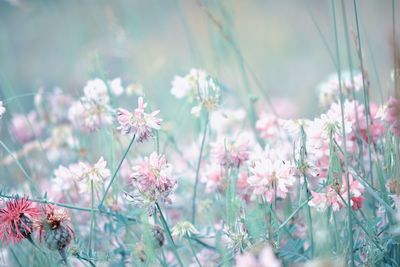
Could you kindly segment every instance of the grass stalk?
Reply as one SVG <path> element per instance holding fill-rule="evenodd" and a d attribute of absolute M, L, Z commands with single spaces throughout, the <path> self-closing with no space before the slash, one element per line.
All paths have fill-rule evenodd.
<path fill-rule="evenodd" d="M 346 133 L 344 115 L 344 97 L 342 89 L 340 60 L 339 47 L 337 28 L 336 18 L 335 1 L 333 0 L 331 2 L 334 31 L 335 39 L 337 64 L 337 68 L 339 84 L 340 101 L 341 115 L 341 120 L 343 144 L 345 157 L 344 162 L 345 160 L 345 173 L 347 188 L 350 189 L 349 175 L 348 168 L 349 164 L 348 160 L 346 138 Z M 348 222 L 349 249 L 348 251 L 350 255 L 351 266 L 353 267 L 355 266 L 355 262 L 353 250 L 353 230 L 352 213 L 350 201 L 351 199 L 350 190 L 347 190 L 348 206 L 347 204 Z"/>

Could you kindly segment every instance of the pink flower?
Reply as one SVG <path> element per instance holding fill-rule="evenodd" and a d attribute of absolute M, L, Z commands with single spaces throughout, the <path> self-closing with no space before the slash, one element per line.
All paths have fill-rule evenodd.
<path fill-rule="evenodd" d="M 152 134 L 152 130 L 159 130 L 161 125 L 162 119 L 156 117 L 160 110 L 155 111 L 151 113 L 146 113 L 145 110 L 147 103 L 144 103 L 143 98 L 139 96 L 138 102 L 138 106 L 133 113 L 121 108 L 118 109 L 118 121 L 120 125 L 118 129 L 124 134 L 135 134 L 137 142 L 143 142 L 147 140 Z"/>
<path fill-rule="evenodd" d="M 269 245 L 265 246 L 259 254 L 260 255 L 255 255 L 249 252 L 245 252 L 244 254 L 240 254 L 235 257 L 236 262 L 235 267 L 278 267 L 282 266 L 281 263 L 276 257 L 272 247 Z"/>
<path fill-rule="evenodd" d="M 176 184 L 176 180 L 172 173 L 172 166 L 168 164 L 164 155 L 159 155 L 154 151 L 150 156 L 140 160 L 137 165 L 132 168 L 132 173 L 130 176 L 134 191 L 130 194 L 128 194 L 128 198 L 131 198 L 133 202 L 140 205 L 153 204 L 159 201 L 170 202 L 169 195 L 175 188 Z"/>
<path fill-rule="evenodd" d="M 211 164 L 206 167 L 204 174 L 201 181 L 206 184 L 206 192 L 209 193 L 218 191 L 225 187 L 225 185 L 223 181 L 225 181 L 225 168 L 222 166 L 218 164 Z"/>
<path fill-rule="evenodd" d="M 389 124 L 390 129 L 394 135 L 399 136 L 400 136 L 400 99 L 397 99 L 393 97 L 391 97 L 388 102 L 387 105 L 384 116 L 384 120 Z"/>
<path fill-rule="evenodd" d="M 48 101 L 50 109 L 49 115 L 52 122 L 63 122 L 68 121 L 68 111 L 73 101 L 72 97 L 63 93 L 60 88 L 56 88 L 48 98 Z"/>
<path fill-rule="evenodd" d="M 333 188 L 329 187 L 325 193 L 320 193 L 312 191 L 311 192 L 313 198 L 308 202 L 309 206 L 314 207 L 319 211 L 325 211 L 328 207 L 332 207 L 332 211 L 337 211 L 343 206 L 343 202 L 340 197 L 337 193 Z"/>
<path fill-rule="evenodd" d="M 37 113 L 34 111 L 32 111 L 26 115 L 21 114 L 17 114 L 13 116 L 11 123 L 10 130 L 19 143 L 25 143 L 34 139 L 40 136 L 44 129 L 44 123 L 38 119 Z"/>
<path fill-rule="evenodd" d="M 276 137 L 279 133 L 279 122 L 278 118 L 274 115 L 263 112 L 263 113 L 260 114 L 260 118 L 259 119 L 256 123 L 256 129 L 260 132 L 260 136 L 263 138 L 268 139 Z"/>
<path fill-rule="evenodd" d="M 265 197 L 266 201 L 271 202 L 275 199 L 275 187 L 277 197 L 286 198 L 288 192 L 290 188 L 294 185 L 295 181 L 292 168 L 287 164 L 286 165 L 283 161 L 277 160 L 273 162 L 268 158 L 264 158 L 260 160 L 255 162 L 254 162 L 253 166 L 249 167 L 251 174 L 247 180 L 249 184 L 253 189 L 254 194 L 259 195 Z"/>
<path fill-rule="evenodd" d="M 338 183 L 334 185 L 328 186 L 325 192 L 318 193 L 318 192 L 311 191 L 313 198 L 309 201 L 309 205 L 316 208 L 319 211 L 325 211 L 329 207 L 331 207 L 333 211 L 337 211 L 346 205 L 343 201 L 347 201 L 348 197 L 347 188 L 347 184 L 345 175 L 343 175 L 341 184 Z M 353 209 L 356 210 L 362 207 L 363 202 L 364 198 L 362 195 L 364 192 L 364 187 L 361 183 L 354 179 L 352 175 L 349 173 L 350 193 L 350 198 L 351 196 L 350 204 Z M 340 194 L 339 196 L 338 191 Z"/>
<path fill-rule="evenodd" d="M 112 123 L 111 108 L 109 105 L 109 97 L 107 87 L 103 80 L 97 79 L 93 80 L 89 80 L 84 88 L 84 94 L 79 101 L 75 101 L 71 106 L 68 112 L 68 117 L 74 127 L 81 131 L 90 133 L 99 130 L 103 126 L 108 125 Z"/>
<path fill-rule="evenodd" d="M 217 159 L 220 165 L 225 166 L 225 165 L 238 167 L 242 164 L 249 159 L 249 138 L 242 134 L 237 138 L 233 141 L 227 141 L 226 139 L 222 139 L 212 144 L 212 153 Z"/>
<path fill-rule="evenodd" d="M 26 198 L 24 197 L 20 199 L 14 199 L 6 202 L 6 207 L 0 210 L 0 239 L 5 243 L 17 243 L 21 242 L 25 238 L 29 238 L 33 230 L 32 228 L 33 222 L 35 218 L 39 213 L 38 209 Z"/>

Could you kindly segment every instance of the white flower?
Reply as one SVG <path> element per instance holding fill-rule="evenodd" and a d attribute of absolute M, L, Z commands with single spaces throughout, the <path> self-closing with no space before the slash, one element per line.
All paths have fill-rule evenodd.
<path fill-rule="evenodd" d="M 197 234 L 199 233 L 197 229 L 196 229 L 194 225 L 187 221 L 183 221 L 176 224 L 172 229 L 172 236 L 180 238 L 187 236 L 189 236 L 189 237 L 193 234 Z"/>
<path fill-rule="evenodd" d="M 3 102 L 1 100 L 0 103 L 0 118 L 2 118 L 3 114 L 6 112 L 6 108 L 3 106 Z"/>
<path fill-rule="evenodd" d="M 110 87 L 111 91 L 114 95 L 119 96 L 123 94 L 124 93 L 124 89 L 121 84 L 121 78 L 116 78 L 114 79 L 108 82 L 108 83 Z"/>
<path fill-rule="evenodd" d="M 84 97 L 81 99 L 85 102 L 93 102 L 97 104 L 101 104 L 105 105 L 109 103 L 109 97 L 106 84 L 105 84 L 103 80 L 96 78 L 97 79 L 87 81 L 87 83 L 83 90 L 84 90 Z"/>
<path fill-rule="evenodd" d="M 180 99 L 185 97 L 192 89 L 188 79 L 186 77 L 176 76 L 175 76 L 173 81 L 172 82 L 171 94 L 175 96 L 176 98 Z"/>

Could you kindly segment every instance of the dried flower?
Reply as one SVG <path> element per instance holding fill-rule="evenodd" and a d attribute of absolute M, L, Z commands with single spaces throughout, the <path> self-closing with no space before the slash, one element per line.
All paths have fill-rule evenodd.
<path fill-rule="evenodd" d="M 66 263 L 66 256 L 65 251 L 66 247 L 70 244 L 74 236 L 74 232 L 71 226 L 70 222 L 70 218 L 68 214 L 65 210 L 61 208 L 57 208 L 51 205 L 46 205 L 43 210 L 42 217 L 35 221 L 34 227 L 39 231 L 40 240 L 44 240 L 48 248 L 52 250 L 57 250 L 60 254 Z"/>

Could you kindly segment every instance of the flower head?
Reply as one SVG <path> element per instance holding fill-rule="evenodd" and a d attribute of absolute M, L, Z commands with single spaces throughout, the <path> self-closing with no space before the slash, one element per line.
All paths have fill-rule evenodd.
<path fill-rule="evenodd" d="M 259 253 L 246 252 L 242 254 L 237 255 L 235 259 L 236 261 L 235 267 L 278 267 L 282 266 L 280 261 L 277 258 L 274 252 L 272 247 L 270 245 L 266 245 Z"/>
<path fill-rule="evenodd" d="M 38 114 L 34 111 L 30 111 L 27 115 L 21 114 L 17 114 L 13 116 L 11 123 L 10 130 L 13 135 L 19 143 L 24 143 L 28 142 L 41 135 L 43 131 L 45 126 L 44 122 L 39 119 Z"/>
<path fill-rule="evenodd" d="M 131 182 L 133 186 L 133 191 L 126 196 L 134 202 L 134 203 L 143 206 L 154 206 L 155 202 L 161 201 L 170 202 L 169 195 L 175 189 L 176 181 L 172 174 L 172 166 L 168 164 L 164 155 L 159 155 L 154 151 L 150 156 L 140 160 L 138 164 L 132 168 L 132 173 L 130 176 Z"/>
<path fill-rule="evenodd" d="M 194 225 L 187 221 L 183 221 L 176 224 L 172 229 L 172 234 L 174 237 L 178 237 L 181 238 L 186 236 L 190 236 L 189 237 L 193 234 L 197 234 L 198 232 Z"/>
<path fill-rule="evenodd" d="M 66 262 L 65 250 L 72 240 L 74 235 L 74 232 L 71 225 L 71 220 L 69 215 L 64 208 L 57 208 L 51 205 L 46 205 L 43 209 L 41 217 L 35 221 L 34 226 L 39 232 L 40 240 L 44 239 L 45 242 L 48 248 L 52 250 L 58 250 L 60 253 L 64 261 Z"/>
<path fill-rule="evenodd" d="M 34 220 L 37 216 L 39 212 L 32 202 L 25 197 L 19 199 L 14 199 L 7 202 L 5 207 L 0 210 L 0 239 L 5 243 L 17 243 L 21 241 L 25 238 L 29 237 L 33 230 L 32 225 Z"/>
<path fill-rule="evenodd" d="M 160 110 L 155 111 L 151 113 L 146 113 L 145 109 L 147 106 L 142 97 L 139 97 L 138 102 L 138 106 L 133 113 L 121 108 L 118 109 L 118 121 L 120 125 L 118 129 L 124 134 L 135 134 L 137 142 L 143 142 L 147 140 L 152 134 L 152 130 L 159 130 L 161 125 L 162 119 L 156 117 Z"/>
<path fill-rule="evenodd" d="M 56 178 L 64 183 L 68 183 L 72 180 L 81 183 L 80 191 L 85 192 L 90 192 L 92 182 L 94 188 L 97 189 L 103 185 L 105 181 L 111 177 L 111 171 L 107 167 L 107 163 L 102 157 L 93 165 L 86 162 L 79 162 L 74 164 L 70 164 L 68 167 L 60 166 L 54 172 Z"/>
<path fill-rule="evenodd" d="M 390 129 L 394 135 L 399 136 L 400 136 L 400 99 L 397 99 L 393 97 L 391 97 L 388 102 L 383 116 L 384 121 L 386 121 L 389 125 Z"/>
<path fill-rule="evenodd" d="M 84 88 L 84 95 L 77 101 L 73 102 L 68 112 L 68 117 L 74 127 L 84 132 L 93 132 L 99 130 L 102 126 L 112 124 L 111 108 L 109 104 L 110 96 L 109 98 L 107 87 L 103 80 L 97 79 L 88 81 Z"/>
<path fill-rule="evenodd" d="M 287 164 L 281 160 L 277 160 L 273 161 L 268 158 L 264 158 L 255 162 L 250 168 L 251 176 L 248 177 L 247 181 L 253 189 L 254 194 L 262 196 L 269 202 L 272 202 L 275 196 L 275 190 L 276 192 L 276 196 L 282 198 L 286 198 L 288 192 L 290 188 L 294 185 L 295 181 L 293 169 Z"/>
<path fill-rule="evenodd" d="M 119 96 L 123 94 L 124 93 L 124 89 L 121 84 L 121 78 L 116 78 L 114 79 L 108 82 L 108 83 L 110 87 L 111 91 L 114 95 Z"/>
<path fill-rule="evenodd" d="M 190 102 L 195 102 L 195 106 L 192 107 L 191 112 L 194 116 L 198 117 L 203 109 L 210 111 L 215 109 L 218 105 L 220 100 L 220 88 L 217 82 L 212 78 L 203 70 L 195 69 L 191 69 L 189 73 L 185 77 L 175 76 L 172 82 L 172 87 L 171 92 L 176 98 L 180 99 L 188 96 Z"/>
<path fill-rule="evenodd" d="M 267 139 L 276 137 L 279 133 L 279 119 L 273 114 L 268 114 L 264 112 L 260 114 L 260 118 L 259 119 L 256 123 L 256 129 L 260 132 L 260 136 L 263 138 Z"/>
<path fill-rule="evenodd" d="M 222 139 L 212 144 L 212 151 L 214 155 L 217 159 L 220 165 L 225 166 L 225 165 L 238 167 L 242 164 L 249 159 L 249 138 L 242 134 L 237 138 L 233 141 L 227 141 L 226 139 Z"/>

